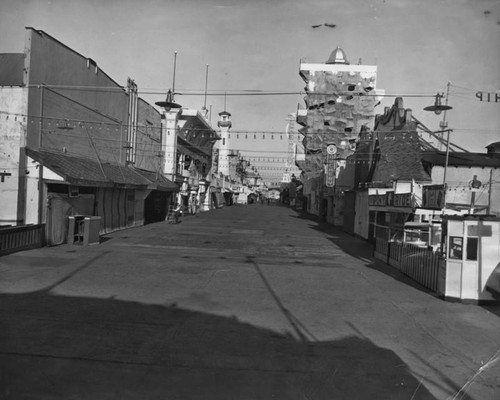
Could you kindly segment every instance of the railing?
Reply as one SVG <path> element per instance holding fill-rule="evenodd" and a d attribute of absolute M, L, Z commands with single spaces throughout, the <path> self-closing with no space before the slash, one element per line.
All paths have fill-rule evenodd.
<path fill-rule="evenodd" d="M 403 273 L 430 290 L 437 292 L 439 285 L 439 276 L 440 266 L 444 261 L 440 256 L 439 252 L 431 249 L 423 248 L 406 243 L 403 242 L 401 252 L 400 269 Z"/>
<path fill-rule="evenodd" d="M 24 250 L 35 248 L 43 247 L 45 243 L 45 224 L 39 224 L 37 225 L 27 225 L 0 229 L 0 255 L 3 255 L 14 252 Z"/>
<path fill-rule="evenodd" d="M 376 238 L 375 245 L 375 257 L 398 269 L 405 274 L 426 288 L 435 292 L 439 292 L 439 273 L 444 261 L 438 252 L 431 249 L 419 247 L 408 243 L 394 242 L 390 242 L 381 238 Z"/>
<path fill-rule="evenodd" d="M 385 239 L 379 238 L 381 237 L 376 237 L 375 240 L 375 245 L 374 254 L 375 258 L 379 259 L 387 263 L 388 263 L 389 247 L 389 242 Z"/>

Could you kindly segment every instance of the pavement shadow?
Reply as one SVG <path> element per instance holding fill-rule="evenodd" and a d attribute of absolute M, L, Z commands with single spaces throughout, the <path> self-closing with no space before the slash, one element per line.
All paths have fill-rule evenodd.
<path fill-rule="evenodd" d="M 296 215 L 292 215 L 292 217 L 308 220 L 312 222 L 310 226 L 311 229 L 327 234 L 327 239 L 340 248 L 344 252 L 349 255 L 365 262 L 365 266 L 371 269 L 375 270 L 409 286 L 433 296 L 437 296 L 435 293 L 429 290 L 404 274 L 402 272 L 380 260 L 374 258 L 373 254 L 374 250 L 372 244 L 361 238 L 348 233 L 343 230 L 343 227 L 335 226 L 323 221 L 319 217 L 301 212 Z"/>
<path fill-rule="evenodd" d="M 485 309 L 491 313 L 499 317 L 500 317 L 500 305 L 498 304 L 486 304 L 480 306 Z"/>
<path fill-rule="evenodd" d="M 365 337 L 351 336 L 333 341 L 306 341 L 294 338 L 292 334 L 281 334 L 230 318 L 182 309 L 175 306 L 148 305 L 117 300 L 58 296 L 43 291 L 29 294 L 0 294 L 1 335 L 0 348 L 0 398 L 5 399 L 213 399 L 316 399 L 435 399 L 420 380 L 415 378 L 407 366 L 394 352 L 377 346 Z"/>

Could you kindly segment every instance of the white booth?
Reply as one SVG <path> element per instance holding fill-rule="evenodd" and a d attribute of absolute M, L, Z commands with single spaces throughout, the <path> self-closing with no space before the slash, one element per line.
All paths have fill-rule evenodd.
<path fill-rule="evenodd" d="M 500 301 L 500 218 L 484 215 L 464 215 L 460 216 L 443 216 L 443 249 L 446 253 L 446 262 L 443 292 L 445 299 L 477 303 L 496 301 Z"/>

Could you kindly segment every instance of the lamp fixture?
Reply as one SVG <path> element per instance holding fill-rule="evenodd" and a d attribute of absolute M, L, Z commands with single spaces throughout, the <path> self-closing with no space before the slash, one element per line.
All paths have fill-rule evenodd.
<path fill-rule="evenodd" d="M 170 111 L 170 109 L 175 108 L 179 108 L 183 107 L 181 105 L 174 102 L 174 93 L 169 89 L 167 93 L 166 100 L 164 101 L 159 101 L 154 103 L 160 107 L 165 108 L 166 111 Z"/>
<path fill-rule="evenodd" d="M 169 111 L 173 108 L 181 108 L 182 106 L 174 102 L 175 88 L 175 80 L 176 64 L 177 52 L 174 52 L 174 63 L 173 76 L 172 89 L 168 89 L 166 100 L 164 101 L 155 102 L 156 105 L 163 108 L 167 111 Z"/>
<path fill-rule="evenodd" d="M 424 110 L 427 111 L 431 111 L 438 115 L 443 111 L 451 110 L 453 108 L 450 106 L 446 105 L 442 105 L 441 100 L 444 96 L 444 94 L 440 94 L 438 92 L 435 97 L 435 101 L 434 105 L 425 107 Z"/>

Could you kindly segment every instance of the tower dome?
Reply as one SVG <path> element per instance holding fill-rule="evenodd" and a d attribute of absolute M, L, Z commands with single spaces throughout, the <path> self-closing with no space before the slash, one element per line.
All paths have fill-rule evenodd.
<path fill-rule="evenodd" d="M 343 64 L 347 65 L 350 64 L 344 51 L 344 50 L 339 47 L 337 47 L 331 54 L 326 64 Z"/>

